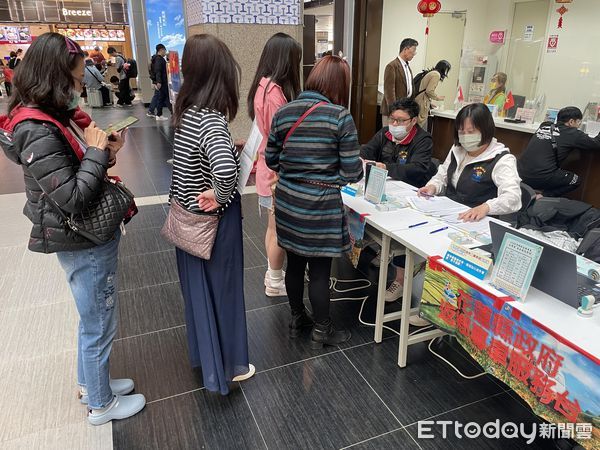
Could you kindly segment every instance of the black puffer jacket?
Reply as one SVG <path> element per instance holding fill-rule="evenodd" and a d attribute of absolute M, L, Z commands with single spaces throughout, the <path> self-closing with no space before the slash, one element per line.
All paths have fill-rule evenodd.
<path fill-rule="evenodd" d="M 33 120 L 26 120 L 16 125 L 12 134 L 12 140 L 2 138 L 2 147 L 8 158 L 20 165 L 23 170 L 26 189 L 27 202 L 24 208 L 24 213 L 33 224 L 28 247 L 31 251 L 45 253 L 79 250 L 94 247 L 93 243 L 70 230 L 56 209 L 43 194 L 38 181 L 43 186 L 44 190 L 61 208 L 67 215 L 81 212 L 85 206 L 100 193 L 103 179 L 108 167 L 109 152 L 89 146 L 81 162 L 77 158 L 65 137 L 54 124 Z"/>

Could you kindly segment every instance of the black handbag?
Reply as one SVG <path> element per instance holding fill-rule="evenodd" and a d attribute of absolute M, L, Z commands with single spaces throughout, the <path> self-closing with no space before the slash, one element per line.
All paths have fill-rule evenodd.
<path fill-rule="evenodd" d="M 39 183 L 44 195 L 59 214 L 71 230 L 97 245 L 101 245 L 110 242 L 123 222 L 132 204 L 134 196 L 125 186 L 122 182 L 106 177 L 104 178 L 101 191 L 95 199 L 90 202 L 81 213 L 68 215 L 59 206 L 45 191 Z"/>

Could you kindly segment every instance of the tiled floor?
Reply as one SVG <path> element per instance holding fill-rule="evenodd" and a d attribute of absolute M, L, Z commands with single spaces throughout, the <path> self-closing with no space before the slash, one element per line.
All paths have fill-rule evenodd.
<path fill-rule="evenodd" d="M 85 420 L 85 410 L 75 399 L 75 331 L 77 317 L 64 277 L 54 257 L 26 252 L 29 224 L 20 211 L 25 200 L 18 168 L 0 156 L 0 208 L 3 212 L 0 239 L 0 374 L 3 391 L 0 400 L 0 448 L 163 449 L 255 449 L 260 448 L 321 449 L 353 447 L 359 449 L 472 448 L 526 448 L 524 440 L 496 440 L 418 439 L 417 421 L 425 419 L 485 422 L 495 420 L 531 423 L 537 420 L 523 404 L 515 399 L 504 385 L 487 376 L 472 380 L 464 379 L 428 351 L 425 343 L 413 346 L 409 352 L 409 365 L 403 370 L 396 365 L 397 339 L 388 331 L 382 345 L 372 342 L 372 328 L 359 324 L 360 301 L 336 301 L 331 309 L 338 323 L 352 329 L 353 339 L 342 346 L 311 351 L 307 332 L 295 341 L 286 337 L 289 309 L 285 298 L 266 298 L 262 284 L 266 263 L 262 241 L 266 224 L 258 215 L 255 195 L 243 196 L 245 287 L 250 356 L 258 375 L 243 383 L 237 383 L 227 398 L 203 390 L 201 372 L 190 368 L 187 357 L 184 315 L 173 251 L 158 235 L 166 213 L 165 201 L 170 179 L 170 133 L 167 125 L 156 125 L 139 106 L 130 111 L 122 109 L 94 111 L 94 117 L 102 127 L 132 113 L 143 119 L 132 129 L 113 173 L 120 174 L 140 199 L 140 213 L 128 226 L 120 250 L 120 325 L 111 360 L 111 375 L 134 377 L 137 391 L 145 394 L 149 402 L 145 410 L 133 418 L 100 427 L 90 427 Z M 455 342 L 446 339 L 434 347 L 465 373 L 476 374 L 480 370 Z M 335 264 L 334 274 L 341 279 L 363 277 L 342 261 Z M 373 321 L 373 287 L 362 315 L 364 322 Z M 553 448 L 546 442 L 534 442 L 534 448 Z"/>

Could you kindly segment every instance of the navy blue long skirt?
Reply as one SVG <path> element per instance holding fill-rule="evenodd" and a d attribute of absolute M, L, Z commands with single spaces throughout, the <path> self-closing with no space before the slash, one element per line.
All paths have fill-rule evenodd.
<path fill-rule="evenodd" d="M 226 211 L 220 221 L 216 240 L 210 260 L 203 260 L 176 248 L 178 269 L 185 306 L 189 354 L 191 365 L 202 369 L 204 385 L 209 391 L 219 392 L 223 395 L 230 393 L 228 384 L 235 376 L 247 373 L 249 368 L 243 277 L 243 245 L 241 207 L 240 198 L 238 194 Z"/>

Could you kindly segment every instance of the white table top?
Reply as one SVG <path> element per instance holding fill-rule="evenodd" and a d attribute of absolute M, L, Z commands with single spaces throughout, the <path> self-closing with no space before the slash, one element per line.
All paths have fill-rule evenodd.
<path fill-rule="evenodd" d="M 520 123 L 513 123 L 505 122 L 503 118 L 497 117 L 493 119 L 496 127 L 532 134 L 537 130 L 540 124 L 537 122 L 532 124 Z M 455 119 L 459 111 L 449 110 L 443 110 L 435 109 L 431 111 L 432 115 L 451 119 Z"/>
<path fill-rule="evenodd" d="M 387 212 L 378 211 L 374 205 L 360 197 L 353 197 L 343 194 L 343 200 L 346 205 L 361 214 L 366 214 L 366 220 L 369 225 L 386 234 L 415 253 L 425 258 L 438 255 L 443 257 L 451 242 L 447 234 L 456 231 L 451 226 L 446 230 L 431 234 L 429 233 L 446 225 L 440 220 L 427 216 L 421 212 L 408 208 Z M 524 303 L 513 300 L 510 305 L 527 315 L 569 342 L 596 357 L 600 358 L 600 308 L 596 308 L 593 318 L 585 318 L 578 316 L 576 309 L 532 287 L 529 291 Z M 481 286 L 487 291 L 497 296 L 505 295 L 490 286 L 488 282 L 479 280 L 452 266 L 448 266 L 456 271 L 460 271 L 463 276 Z M 429 224 L 409 229 L 409 225 L 428 220 Z M 403 183 L 395 181 L 396 186 Z"/>

